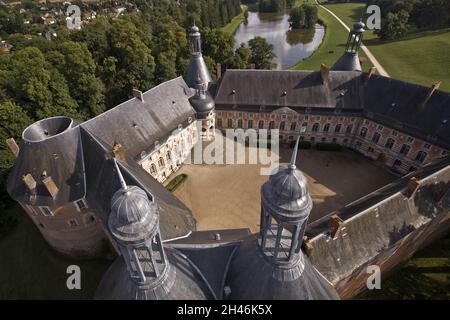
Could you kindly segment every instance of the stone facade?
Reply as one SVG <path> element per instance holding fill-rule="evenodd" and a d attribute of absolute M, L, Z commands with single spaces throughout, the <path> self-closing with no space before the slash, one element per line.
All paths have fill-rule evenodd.
<path fill-rule="evenodd" d="M 339 114 L 333 113 L 328 114 L 298 113 L 288 108 L 281 108 L 270 113 L 262 111 L 258 112 L 228 111 L 217 111 L 217 129 L 280 129 L 280 142 L 293 142 L 299 136 L 301 141 L 308 141 L 313 144 L 321 142 L 336 143 L 357 151 L 374 160 L 378 160 L 399 173 L 406 173 L 414 171 L 435 160 L 448 154 L 447 150 L 437 146 L 431 141 L 422 140 L 405 133 L 398 129 L 394 129 L 362 117 L 358 115 Z"/>
<path fill-rule="evenodd" d="M 76 201 L 59 207 L 35 206 L 20 204 L 37 227 L 47 242 L 58 252 L 64 255 L 72 257 L 95 257 L 106 251 L 109 245 L 109 241 L 101 223 L 95 215 L 86 199 L 80 199 Z"/>
<path fill-rule="evenodd" d="M 171 174 L 177 171 L 185 160 L 189 155 L 191 150 L 198 141 L 199 139 L 197 126 L 199 122 L 193 121 L 189 126 L 183 129 L 181 125 L 164 143 L 157 142 L 152 152 L 147 155 L 144 151 L 142 154 L 143 158 L 138 162 L 143 168 L 146 171 L 161 183 L 165 182 Z"/>

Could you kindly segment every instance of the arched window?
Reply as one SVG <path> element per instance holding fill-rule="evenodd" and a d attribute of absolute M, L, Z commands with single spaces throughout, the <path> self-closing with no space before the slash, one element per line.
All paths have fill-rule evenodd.
<path fill-rule="evenodd" d="M 290 131 L 291 129 L 291 131 L 295 131 L 296 129 L 296 122 L 292 122 L 291 125 Z"/>
<path fill-rule="evenodd" d="M 425 160 L 427 156 L 427 153 L 423 151 L 422 151 L 418 152 L 418 153 L 415 160 L 421 162 L 422 164 Z"/>
<path fill-rule="evenodd" d="M 161 167 L 161 168 L 165 166 L 165 163 L 163 158 L 161 157 L 160 156 L 158 163 L 159 167 Z"/>
<path fill-rule="evenodd" d="M 319 123 L 315 123 L 312 128 L 313 133 L 314 132 L 317 132 L 319 129 Z"/>
<path fill-rule="evenodd" d="M 389 138 L 386 143 L 385 146 L 386 148 L 391 149 L 392 149 L 395 143 L 394 139 L 390 138 Z"/>
<path fill-rule="evenodd" d="M 285 130 L 285 121 L 282 121 L 280 124 L 280 130 L 283 131 Z"/>
<path fill-rule="evenodd" d="M 152 163 L 150 167 L 150 173 L 151 175 L 155 175 L 157 173 L 157 169 L 155 164 Z"/>
<path fill-rule="evenodd" d="M 228 128 L 232 128 L 233 126 L 233 120 L 232 119 L 228 119 L 227 122 L 227 126 Z"/>
<path fill-rule="evenodd" d="M 405 144 L 403 144 L 401 150 L 400 149 L 400 154 L 405 155 L 403 156 L 407 156 L 411 148 L 409 145 Z"/>
<path fill-rule="evenodd" d="M 372 138 L 372 142 L 376 144 L 378 143 L 381 137 L 381 136 L 378 132 L 374 134 Z"/>
<path fill-rule="evenodd" d="M 275 124 L 274 121 L 270 121 L 269 125 L 269 129 L 272 130 L 275 128 Z"/>
<path fill-rule="evenodd" d="M 360 136 L 364 138 L 367 136 L 368 129 L 365 127 L 363 127 L 360 132 Z"/>
<path fill-rule="evenodd" d="M 323 131 L 325 132 L 329 132 L 330 126 L 330 125 L 328 122 L 324 127 Z"/>
<path fill-rule="evenodd" d="M 346 133 L 348 134 L 352 132 L 353 128 L 353 125 L 348 125 L 346 129 Z"/>
<path fill-rule="evenodd" d="M 247 128 L 251 128 L 249 129 L 253 128 L 253 120 L 248 120 L 248 123 Z"/>
<path fill-rule="evenodd" d="M 221 119 L 217 119 L 217 123 L 218 127 L 222 127 L 222 119 L 220 118 Z"/>
<path fill-rule="evenodd" d="M 171 158 L 171 153 L 169 150 L 166 155 L 167 162 L 168 161 L 170 161 L 172 157 Z"/>
<path fill-rule="evenodd" d="M 242 128 L 241 129 L 243 128 L 243 123 L 242 119 L 238 119 L 238 128 Z"/>
<path fill-rule="evenodd" d="M 336 125 L 335 130 L 336 133 L 340 133 L 342 125 L 341 124 L 337 124 L 339 125 Z"/>
<path fill-rule="evenodd" d="M 264 129 L 264 120 L 259 120 L 258 128 L 260 129 Z"/>

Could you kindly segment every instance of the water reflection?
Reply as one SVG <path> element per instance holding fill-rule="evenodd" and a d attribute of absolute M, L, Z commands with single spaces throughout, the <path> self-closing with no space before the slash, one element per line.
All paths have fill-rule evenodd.
<path fill-rule="evenodd" d="M 236 44 L 235 49 L 239 47 L 242 42 L 246 43 L 251 39 L 257 36 L 265 37 L 267 41 L 275 46 L 275 52 L 278 58 L 274 59 L 278 69 L 287 69 L 293 66 L 299 61 L 308 57 L 316 50 L 322 41 L 324 34 L 324 28 L 317 24 L 315 29 L 307 30 L 289 30 L 289 15 L 285 13 L 261 13 L 249 11 L 248 25 L 241 24 L 235 35 Z"/>

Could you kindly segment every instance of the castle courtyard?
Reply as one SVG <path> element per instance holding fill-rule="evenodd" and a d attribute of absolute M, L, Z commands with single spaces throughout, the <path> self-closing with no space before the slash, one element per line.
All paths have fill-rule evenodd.
<path fill-rule="evenodd" d="M 179 174 L 186 174 L 189 178 L 173 193 L 191 209 L 197 222 L 198 231 L 223 229 L 248 228 L 253 232 L 259 231 L 260 209 L 260 189 L 263 183 L 270 177 L 260 174 L 261 165 L 200 165 L 184 164 L 174 177 Z M 297 166 L 306 176 L 309 184 L 309 189 L 314 205 L 310 218 L 313 221 L 350 203 L 382 187 L 396 179 L 395 175 L 378 166 L 366 158 L 352 151 L 329 152 L 313 150 L 299 150 Z M 280 149 L 281 163 L 285 164 L 289 162 L 293 149 L 283 145 Z M 246 147 L 246 154 L 250 151 Z"/>

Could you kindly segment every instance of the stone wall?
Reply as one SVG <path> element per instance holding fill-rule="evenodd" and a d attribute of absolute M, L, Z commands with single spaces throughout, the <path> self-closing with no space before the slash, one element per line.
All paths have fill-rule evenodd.
<path fill-rule="evenodd" d="M 238 128 L 247 129 L 280 129 L 280 140 L 284 142 L 295 141 L 299 135 L 301 140 L 314 143 L 321 142 L 336 143 L 355 150 L 372 159 L 376 160 L 395 171 L 402 174 L 414 171 L 444 155 L 448 155 L 448 151 L 436 145 L 431 141 L 424 141 L 404 133 L 398 129 L 393 129 L 364 118 L 357 114 L 353 115 L 332 113 L 328 114 L 300 114 L 288 108 L 281 108 L 273 112 L 265 112 L 217 111 L 216 117 L 218 129 L 234 129 Z M 388 140 L 392 139 L 392 143 Z"/>
<path fill-rule="evenodd" d="M 74 258 L 87 258 L 96 257 L 108 251 L 109 245 L 109 241 L 102 227 L 101 222 L 90 208 L 86 199 L 80 199 L 83 203 L 85 207 L 81 209 L 76 203 L 70 203 L 60 207 L 38 207 L 26 205 L 21 205 L 24 209 L 50 246 L 58 252 L 64 255 Z"/>
<path fill-rule="evenodd" d="M 342 298 L 347 299 L 356 295 L 366 288 L 366 282 L 368 277 L 367 266 L 376 265 L 380 267 L 383 276 L 396 266 L 410 258 L 415 252 L 445 234 L 450 229 L 450 165 L 421 180 L 414 180 L 401 190 L 370 207 L 349 217 L 342 219 L 340 224 L 334 226 L 330 224 L 329 228 L 312 237 L 308 243 L 310 259 L 316 267 L 336 288 Z"/>

